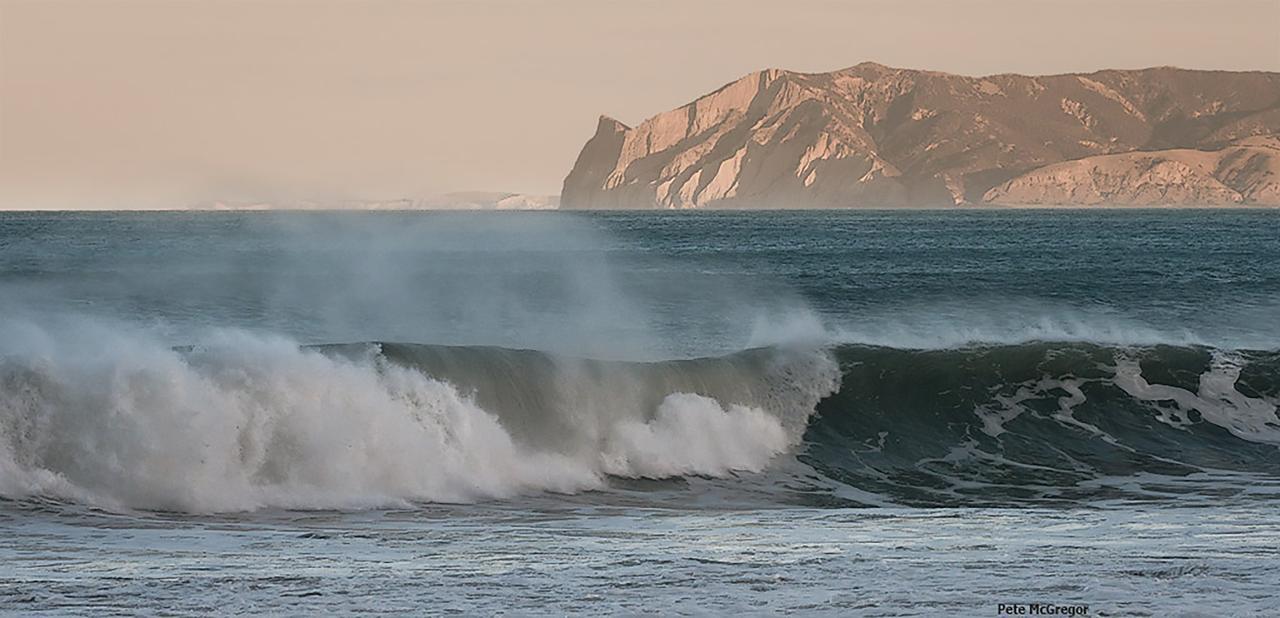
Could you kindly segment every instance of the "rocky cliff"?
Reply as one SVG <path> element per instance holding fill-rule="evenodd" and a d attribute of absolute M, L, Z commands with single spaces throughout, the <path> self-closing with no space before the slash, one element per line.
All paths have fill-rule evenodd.
<path fill-rule="evenodd" d="M 753 73 L 677 109 L 660 114 L 632 127 L 604 116 L 565 180 L 561 198 L 563 208 L 821 208 L 938 206 L 968 204 L 1139 205 L 1280 205 L 1280 73 L 1197 71 L 1168 68 L 1035 77 L 1018 75 L 970 77 L 865 64 L 830 73 L 806 74 L 773 69 Z"/>

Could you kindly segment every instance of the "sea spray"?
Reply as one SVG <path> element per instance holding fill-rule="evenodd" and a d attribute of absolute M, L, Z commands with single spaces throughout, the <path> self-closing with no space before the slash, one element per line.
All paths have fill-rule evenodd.
<path fill-rule="evenodd" d="M 60 333 L 27 325 L 24 336 L 7 337 L 0 360 L 0 492 L 7 496 L 44 495 L 110 507 L 208 512 L 264 508 L 334 508 L 401 504 L 417 501 L 476 501 L 544 491 L 565 493 L 605 487 L 609 476 L 662 478 L 679 475 L 723 476 L 738 471 L 762 471 L 776 455 L 797 444 L 816 402 L 835 388 L 835 366 L 822 352 L 780 351 L 733 360 L 681 365 L 612 363 L 538 355 L 554 392 L 540 397 L 533 389 L 513 391 L 514 400 L 502 400 L 501 385 L 522 371 L 487 371 L 484 363 L 431 370 L 423 349 L 448 356 L 448 348 L 365 344 L 312 349 L 283 337 L 236 331 L 210 331 L 197 344 L 173 348 L 140 329 L 86 322 Z M 489 358 L 532 353 L 486 348 Z M 495 411 L 483 408 L 481 394 L 497 394 Z M 550 441 L 547 427 L 577 428 Z M 475 353 L 463 348 L 456 361 Z M 405 351 L 419 351 L 416 363 Z"/>

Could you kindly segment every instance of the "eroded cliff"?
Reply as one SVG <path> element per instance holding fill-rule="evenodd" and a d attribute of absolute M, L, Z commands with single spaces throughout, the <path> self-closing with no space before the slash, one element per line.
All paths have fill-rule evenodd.
<path fill-rule="evenodd" d="M 604 116 L 563 184 L 562 205 L 566 208 L 818 208 L 935 206 L 978 203 L 1087 205 L 1238 204 L 1280 205 L 1276 134 L 1280 136 L 1280 73 L 1195 71 L 1167 68 L 1036 77 L 1017 75 L 970 77 L 865 64 L 830 73 L 806 74 L 773 69 L 752 73 L 682 107 L 655 116 L 632 128 Z"/>

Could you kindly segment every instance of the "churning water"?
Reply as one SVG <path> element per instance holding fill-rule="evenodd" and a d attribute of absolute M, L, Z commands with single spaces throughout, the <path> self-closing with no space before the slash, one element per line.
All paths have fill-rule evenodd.
<path fill-rule="evenodd" d="M 1234 210 L 687 213 L 0 213 L 0 586 L 0 607 L 17 613 L 107 610 L 186 613 L 450 610 L 465 613 L 814 613 L 883 615 L 996 614 L 999 603 L 1044 603 L 1097 615 L 1251 615 L 1280 605 L 1280 212 Z"/>

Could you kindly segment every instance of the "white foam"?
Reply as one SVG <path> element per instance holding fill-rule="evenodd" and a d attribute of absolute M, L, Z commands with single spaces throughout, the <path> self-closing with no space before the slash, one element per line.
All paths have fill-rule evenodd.
<path fill-rule="evenodd" d="M 1276 414 L 1277 406 L 1265 400 L 1248 397 L 1234 388 L 1242 368 L 1238 359 L 1217 351 L 1208 371 L 1200 376 L 1197 393 L 1169 385 L 1151 384 L 1142 376 L 1139 363 L 1132 359 L 1118 359 L 1114 383 L 1133 397 L 1146 401 L 1166 401 L 1175 403 L 1182 412 L 1194 410 L 1206 421 L 1224 428 L 1239 438 L 1256 442 L 1280 444 L 1280 425 Z M 1175 426 L 1186 425 L 1185 419 L 1170 419 L 1165 410 L 1160 418 L 1165 422 Z"/>
<path fill-rule="evenodd" d="M 1217 328 L 1172 326 L 1159 326 L 1103 306 L 1079 306 L 1028 299 L 1000 300 L 938 303 L 900 307 L 882 307 L 851 320 L 825 326 L 825 340 L 836 343 L 859 344 L 908 349 L 950 349 L 975 345 L 1010 345 L 1040 341 L 1093 343 L 1104 345 L 1147 345 L 1204 346 L 1228 349 L 1275 349 L 1280 343 L 1271 329 L 1233 329 L 1230 319 Z M 807 325 L 810 332 L 816 327 Z"/>
<path fill-rule="evenodd" d="M 116 325 L 89 323 L 43 328 L 9 322 L 0 327 L 0 493 L 9 496 L 45 495 L 89 502 L 110 508 L 166 509 L 197 512 L 245 510 L 267 507 L 300 508 L 364 507 L 422 501 L 472 501 L 535 492 L 573 492 L 605 486 L 607 475 L 654 477 L 689 474 L 720 476 L 739 470 L 759 471 L 798 439 L 778 418 L 762 410 L 683 393 L 670 393 L 648 418 L 610 418 L 588 444 L 568 452 L 540 451 L 516 441 L 494 416 L 449 384 L 384 360 L 379 354 L 350 360 L 306 349 L 285 338 L 234 331 L 208 332 L 194 349 L 177 351 L 145 332 Z"/>
<path fill-rule="evenodd" d="M 647 422 L 625 421 L 614 428 L 602 455 L 603 469 L 614 475 L 658 478 L 696 474 L 722 476 L 737 470 L 757 472 L 763 470 L 772 458 L 791 446 L 794 439 L 783 427 L 779 419 L 757 408 L 733 404 L 726 409 L 713 399 L 689 393 L 675 393 L 667 396 L 659 407 L 655 418 Z"/>

